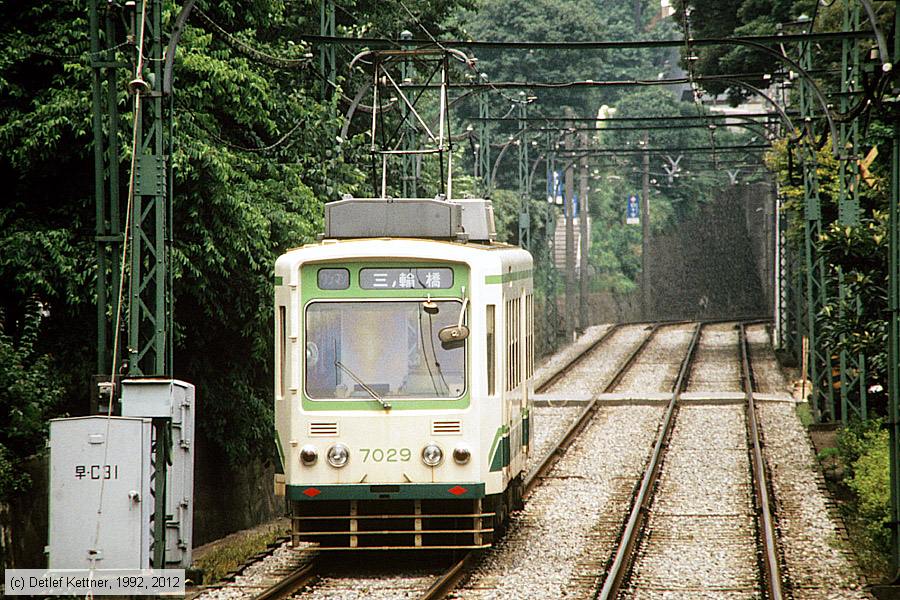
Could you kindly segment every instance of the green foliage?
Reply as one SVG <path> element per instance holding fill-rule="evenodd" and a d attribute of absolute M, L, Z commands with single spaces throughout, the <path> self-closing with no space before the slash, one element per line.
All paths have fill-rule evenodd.
<path fill-rule="evenodd" d="M 240 532 L 227 537 L 194 561 L 193 566 L 203 572 L 203 585 L 211 585 L 219 582 L 227 575 L 234 572 L 251 557 L 256 555 L 277 542 L 279 538 L 290 532 L 290 528 L 280 524 L 271 524 L 248 533 Z"/>
<path fill-rule="evenodd" d="M 848 467 L 845 473 L 845 482 L 855 495 L 853 503 L 848 512 L 863 532 L 868 544 L 879 553 L 886 554 L 890 547 L 890 538 L 888 526 L 890 515 L 889 432 L 883 428 L 880 418 L 863 423 L 856 422 L 843 429 L 838 436 L 838 447 L 844 463 Z"/>
<path fill-rule="evenodd" d="M 37 352 L 35 346 L 43 314 L 43 307 L 33 301 L 20 327 L 21 332 L 17 339 L 6 333 L 0 326 L 0 419 L 4 424 L 0 431 L 0 500 L 5 499 L 9 494 L 27 489 L 29 481 L 21 466 L 24 460 L 42 449 L 47 426 L 46 419 L 56 410 L 63 394 L 52 368 L 50 358 Z"/>
<path fill-rule="evenodd" d="M 540 0 L 524 3 L 513 0 L 483 0 L 478 7 L 478 12 L 470 16 L 466 25 L 468 33 L 474 38 L 496 41 L 573 41 L 651 39 L 663 39 L 672 33 L 673 28 L 671 22 L 651 20 L 655 6 L 649 2 L 622 2 L 614 0 L 592 0 L 588 2 L 576 0 Z M 596 81 L 655 77 L 659 68 L 653 64 L 662 61 L 661 55 L 653 50 L 641 49 L 621 49 L 614 52 L 584 51 L 534 50 L 523 53 L 485 50 L 479 52 L 480 65 L 492 81 L 530 81 L 565 82 L 591 79 Z M 628 92 L 621 87 L 576 89 L 538 90 L 538 104 L 559 117 L 562 107 L 570 107 L 580 116 L 595 115 L 601 104 L 610 104 Z"/>
<path fill-rule="evenodd" d="M 869 381 L 887 381 L 887 324 L 881 315 L 887 304 L 887 282 L 883 276 L 887 267 L 888 241 L 887 228 L 888 214 L 884 211 L 874 210 L 871 218 L 865 218 L 856 226 L 842 226 L 836 223 L 830 224 L 820 236 L 818 247 L 829 263 L 841 266 L 843 270 L 844 296 L 833 296 L 823 308 L 819 319 L 824 343 L 836 350 L 844 350 L 852 356 L 866 355 Z"/>
<path fill-rule="evenodd" d="M 887 304 L 887 282 L 883 274 L 887 271 L 888 245 L 887 185 L 884 177 L 889 173 L 884 162 L 877 161 L 871 166 L 872 179 L 859 182 L 860 221 L 855 225 L 843 225 L 838 222 L 838 203 L 840 195 L 839 162 L 831 152 L 831 143 L 829 138 L 815 154 L 822 219 L 825 224 L 818 239 L 814 240 L 815 250 L 824 261 L 828 275 L 829 295 L 817 318 L 820 327 L 822 344 L 833 352 L 845 351 L 852 356 L 866 355 L 868 385 L 879 384 L 886 389 L 887 345 L 887 325 L 883 317 Z M 786 140 L 778 140 L 765 158 L 769 168 L 775 172 L 784 198 L 783 211 L 788 223 L 786 234 L 789 243 L 802 252 L 805 235 L 805 193 L 803 187 L 799 149 L 791 147 Z M 875 120 L 870 128 L 872 135 L 869 142 L 887 148 L 884 125 Z M 869 405 L 877 411 L 885 411 L 885 394 L 871 393 L 868 399 Z M 839 279 L 843 284 L 843 295 L 838 295 Z M 852 389 L 849 394 L 858 395 L 859 389 Z"/>
<path fill-rule="evenodd" d="M 642 195 L 643 154 L 636 152 L 610 158 L 593 170 L 590 207 L 594 224 L 590 260 L 603 287 L 616 292 L 629 292 L 635 289 L 640 270 L 641 226 L 624 224 L 625 201 L 632 194 Z M 678 162 L 679 171 L 670 177 L 665 170 L 672 162 L 657 153 L 652 154 L 650 160 L 650 227 L 653 234 L 663 232 L 695 214 L 700 206 L 711 199 L 721 185 L 722 172 L 710 169 L 710 157 L 672 152 L 668 158 Z M 616 106 L 616 117 L 663 117 L 675 115 L 697 116 L 697 107 L 677 100 L 670 92 L 662 88 L 644 88 L 622 97 Z M 652 148 L 700 147 L 710 145 L 712 136 L 718 145 L 735 145 L 745 138 L 728 131 L 711 132 L 703 129 L 655 129 L 647 131 L 647 145 Z M 645 132 L 631 130 L 615 131 L 612 127 L 608 130 L 601 128 L 594 134 L 594 143 L 599 147 L 640 149 Z"/>
<path fill-rule="evenodd" d="M 174 113 L 174 241 L 171 265 L 175 292 L 175 375 L 198 385 L 201 413 L 197 424 L 233 464 L 272 453 L 272 271 L 275 258 L 287 249 L 311 241 L 321 228 L 323 203 L 360 190 L 363 183 L 362 136 L 339 140 L 344 97 L 339 89 L 325 101 L 316 62 L 305 57 L 310 48 L 294 41 L 302 33 L 318 33 L 319 3 L 271 0 L 201 2 L 188 21 L 176 55 Z M 0 40 L 6 50 L 0 60 L 0 169 L 9 199 L 0 210 L 0 287 L 7 292 L 0 302 L 9 335 L 15 334 L 33 298 L 49 312 L 32 347 L 32 372 L 44 374 L 47 386 L 66 387 L 64 406 L 50 393 L 42 418 L 62 409 L 78 415 L 86 411 L 89 376 L 95 371 L 95 268 L 91 85 L 92 78 L 87 3 L 77 0 L 31 4 L 13 12 L 0 25 Z M 469 2 L 422 1 L 411 5 L 414 18 L 399 3 L 342 1 L 337 14 L 339 32 L 395 37 L 402 27 L 419 32 L 416 19 L 437 34 L 447 16 Z M 132 103 L 124 88 L 130 69 L 117 69 L 121 173 L 127 173 Z M 170 31 L 182 3 L 165 2 L 163 30 Z M 110 57 L 129 65 L 134 49 L 123 44 Z M 18 445 L 1 451 L 12 462 L 22 456 Z M 25 350 L 4 341 L 3 351 L 19 357 Z M 121 176 L 120 197 L 126 198 L 127 177 Z M 260 58 L 259 51 L 294 63 Z M 115 14 L 115 23 L 126 23 L 125 15 Z M 125 32 L 118 29 L 116 42 L 125 41 Z M 341 73 L 350 57 L 340 55 Z M 109 10 L 122 11 L 122 3 L 112 3 Z M 27 436 L 41 437 L 42 430 L 30 431 Z"/>
<path fill-rule="evenodd" d="M 516 243 L 518 236 L 518 223 L 520 208 L 520 200 L 517 192 L 505 189 L 496 189 L 492 191 L 491 199 L 494 210 L 495 224 L 498 236 L 498 241 L 509 243 Z"/>
<path fill-rule="evenodd" d="M 617 185 L 601 185 L 592 193 L 590 206 L 593 219 L 591 246 L 589 260 L 594 269 L 596 283 L 601 289 L 619 293 L 627 293 L 635 290 L 641 264 L 641 227 L 637 225 L 624 225 L 624 207 L 628 192 Z M 609 184 L 616 180 L 607 180 Z"/>

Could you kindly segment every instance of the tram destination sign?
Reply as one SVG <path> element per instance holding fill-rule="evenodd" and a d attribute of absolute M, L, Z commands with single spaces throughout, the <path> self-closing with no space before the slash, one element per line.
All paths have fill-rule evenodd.
<path fill-rule="evenodd" d="M 409 267 L 409 268 L 401 267 L 397 268 L 365 268 L 360 270 L 359 277 L 359 286 L 363 289 L 450 289 L 453 285 L 453 270 L 449 268 L 426 267 L 422 268 Z"/>

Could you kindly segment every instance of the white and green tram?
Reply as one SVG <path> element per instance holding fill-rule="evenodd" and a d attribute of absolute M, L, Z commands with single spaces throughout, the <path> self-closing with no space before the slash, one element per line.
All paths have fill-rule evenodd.
<path fill-rule="evenodd" d="M 314 541 L 329 549 L 477 548 L 490 545 L 509 512 L 519 504 L 529 447 L 534 345 L 532 256 L 522 249 L 493 241 L 493 219 L 489 201 L 346 199 L 326 206 L 326 235 L 319 241 L 281 255 L 275 266 L 275 420 L 284 474 L 276 478 L 276 490 L 287 495 L 292 508 L 294 540 Z"/>

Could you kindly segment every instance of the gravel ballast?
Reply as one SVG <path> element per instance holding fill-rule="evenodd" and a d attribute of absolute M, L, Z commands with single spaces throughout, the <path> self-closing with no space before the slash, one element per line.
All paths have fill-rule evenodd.
<path fill-rule="evenodd" d="M 661 415 L 661 409 L 656 407 L 615 407 L 602 410 L 570 450 L 552 470 L 549 478 L 532 494 L 524 510 L 514 515 L 507 535 L 485 558 L 466 584 L 453 595 L 458 598 L 473 599 L 571 598 L 582 596 L 583 586 L 570 582 L 583 555 L 601 550 L 593 525 L 605 514 L 623 514 L 627 507 L 628 493 L 633 482 L 640 474 Z M 615 532 L 608 532 L 607 546 L 614 544 Z"/>
<path fill-rule="evenodd" d="M 729 391 L 731 399 L 721 405 L 686 403 L 680 408 L 637 560 L 624 598 L 706 599 L 761 598 L 755 520 L 743 405 L 732 396 L 741 389 L 737 329 L 732 323 L 707 325 L 699 344 L 687 391 L 714 395 Z M 495 599 L 591 598 L 629 508 L 631 491 L 643 471 L 662 415 L 663 406 L 638 403 L 632 406 L 605 405 L 529 499 L 524 510 L 513 514 L 507 535 L 484 558 L 452 598 Z M 786 580 L 794 600 L 869 599 L 851 557 L 846 553 L 808 437 L 791 402 L 756 401 L 776 511 L 780 547 L 784 555 Z M 398 565 L 389 570 L 357 563 L 339 576 L 327 576 L 302 594 L 301 598 L 380 599 L 418 597 L 437 575 L 435 570 Z M 549 398 L 582 400 L 600 394 L 622 361 L 648 333 L 645 325 L 623 327 L 542 394 Z M 639 400 L 642 394 L 670 392 L 694 325 L 663 326 L 615 391 Z M 251 597 L 297 560 L 295 551 L 282 547 L 270 558 L 246 569 L 231 588 L 206 591 L 202 597 L 229 600 Z M 550 404 L 534 406 L 534 436 L 529 467 L 548 450 L 583 408 L 582 404 Z M 786 396 L 790 392 L 770 347 L 764 325 L 749 326 L 747 330 L 758 393 Z M 547 362 L 541 376 L 548 381 L 555 366 L 563 365 L 602 336 L 608 326 L 601 326 Z"/>

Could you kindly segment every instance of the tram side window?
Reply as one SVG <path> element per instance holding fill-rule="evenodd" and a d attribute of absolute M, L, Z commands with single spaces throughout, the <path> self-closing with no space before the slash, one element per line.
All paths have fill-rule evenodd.
<path fill-rule="evenodd" d="M 513 389 L 513 372 L 514 366 L 513 364 L 514 358 L 512 338 L 512 300 L 505 301 L 505 324 L 506 346 L 506 390 L 509 391 Z"/>
<path fill-rule="evenodd" d="M 495 305 L 489 304 L 486 307 L 486 322 L 487 376 L 488 395 L 495 395 L 495 370 L 496 366 L 495 335 Z"/>
<path fill-rule="evenodd" d="M 530 378 L 533 376 L 534 360 L 534 310 L 533 295 L 529 294 L 526 298 L 526 378 Z"/>
<path fill-rule="evenodd" d="M 519 299 L 515 299 L 506 301 L 506 322 L 507 358 L 507 391 L 511 391 L 519 385 L 521 374 L 519 329 L 521 320 L 519 315 L 520 305 Z"/>
<path fill-rule="evenodd" d="M 516 298 L 513 302 L 513 325 L 514 347 L 514 388 L 520 384 L 521 380 L 521 353 L 520 330 L 521 317 L 520 308 L 520 299 Z"/>

